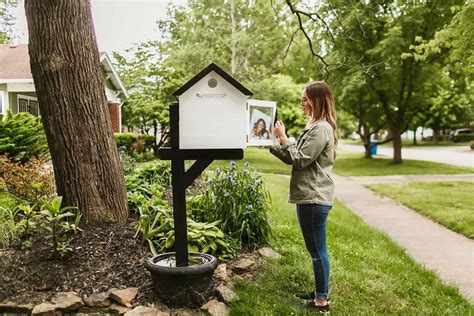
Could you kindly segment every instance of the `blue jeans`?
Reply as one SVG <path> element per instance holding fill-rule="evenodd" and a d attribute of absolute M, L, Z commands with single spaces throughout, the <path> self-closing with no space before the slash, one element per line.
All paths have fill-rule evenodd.
<path fill-rule="evenodd" d="M 329 299 L 329 284 L 330 266 L 326 243 L 326 223 L 329 212 L 332 207 L 333 206 L 317 204 L 297 204 L 297 215 L 304 239 L 306 247 L 312 258 L 313 268 L 315 280 L 316 298 L 321 299 Z"/>

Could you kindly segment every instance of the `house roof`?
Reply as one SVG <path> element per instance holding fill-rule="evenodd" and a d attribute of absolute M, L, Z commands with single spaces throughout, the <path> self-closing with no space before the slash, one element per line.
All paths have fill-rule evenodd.
<path fill-rule="evenodd" d="M 8 44 L 4 45 L 0 45 L 0 80 L 4 79 L 8 80 L 15 79 L 28 79 L 33 80 L 30 68 L 28 49 L 28 45 L 24 44 L 18 45 L 11 45 Z"/>
<path fill-rule="evenodd" d="M 176 91 L 172 95 L 176 97 L 181 95 L 190 88 L 201 79 L 205 76 L 212 71 L 214 71 L 217 73 L 233 86 L 245 95 L 250 96 L 254 94 L 246 88 L 230 75 L 214 63 L 212 63 L 205 68 Z"/>
<path fill-rule="evenodd" d="M 22 44 L 12 45 L 10 44 L 0 45 L 0 83 L 5 82 L 11 83 L 16 82 L 24 82 L 26 81 L 33 82 L 33 79 L 30 68 L 30 61 L 28 51 L 28 44 Z M 115 70 L 109 57 L 106 52 L 100 52 L 100 61 L 103 69 L 107 76 L 107 80 L 111 81 L 117 91 L 121 91 L 126 97 L 128 96 L 127 92 L 123 84 Z"/>

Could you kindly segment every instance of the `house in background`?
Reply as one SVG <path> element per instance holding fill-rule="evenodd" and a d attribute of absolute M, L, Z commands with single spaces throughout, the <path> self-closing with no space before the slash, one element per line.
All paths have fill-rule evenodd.
<path fill-rule="evenodd" d="M 30 63 L 28 51 L 28 45 L 24 44 L 16 45 L 0 45 L 0 114 L 5 114 L 9 108 L 13 113 L 24 112 L 28 112 L 36 116 L 40 115 L 39 110 L 36 92 L 30 68 Z M 100 61 L 104 79 L 104 89 L 108 104 L 108 108 L 111 117 L 113 132 L 121 132 L 122 128 L 121 123 L 121 110 L 122 100 L 127 96 L 127 92 L 124 86 L 115 70 L 107 53 L 103 52 L 100 55 Z"/>

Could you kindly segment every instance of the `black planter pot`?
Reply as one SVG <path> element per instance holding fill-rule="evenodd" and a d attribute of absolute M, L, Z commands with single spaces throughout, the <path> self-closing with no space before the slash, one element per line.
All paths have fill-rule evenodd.
<path fill-rule="evenodd" d="M 217 260 L 214 256 L 203 253 L 189 253 L 190 262 L 195 261 L 199 262 L 198 264 L 190 265 L 186 267 L 174 267 L 161 264 L 171 258 L 175 257 L 175 252 L 161 254 L 152 258 L 147 261 L 146 266 L 152 277 L 155 292 L 162 301 L 166 304 L 173 307 L 198 307 L 205 303 L 211 295 L 213 291 L 212 284 L 214 271 L 217 267 Z"/>

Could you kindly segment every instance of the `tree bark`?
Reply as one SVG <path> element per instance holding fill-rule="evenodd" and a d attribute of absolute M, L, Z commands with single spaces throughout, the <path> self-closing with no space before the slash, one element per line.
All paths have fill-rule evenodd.
<path fill-rule="evenodd" d="M 439 140 L 439 129 L 437 128 L 433 128 L 433 142 L 434 144 L 438 144 Z"/>
<path fill-rule="evenodd" d="M 393 140 L 393 158 L 392 163 L 395 164 L 401 164 L 403 163 L 402 156 L 402 146 L 401 133 L 401 129 L 396 127 L 391 127 L 391 132 Z"/>
<path fill-rule="evenodd" d="M 413 136 L 413 145 L 417 145 L 417 139 L 416 134 L 417 128 L 416 126 L 413 130 L 414 135 Z"/>
<path fill-rule="evenodd" d="M 91 14 L 90 4 L 88 0 L 71 1 L 67 0 L 26 0 L 25 5 L 29 34 L 29 45 L 30 63 L 43 121 L 53 164 L 58 194 L 63 197 L 64 204 L 77 206 L 86 222 L 99 222 L 109 220 L 125 222 L 128 216 L 126 192 L 123 174 L 115 144 L 104 91 L 104 85 Z"/>
<path fill-rule="evenodd" d="M 365 150 L 365 154 L 364 157 L 368 159 L 370 159 L 372 158 L 370 142 L 371 134 L 369 130 L 368 124 L 364 124 L 363 127 L 363 131 L 362 135 L 360 135 L 362 140 L 363 140 Z"/>

